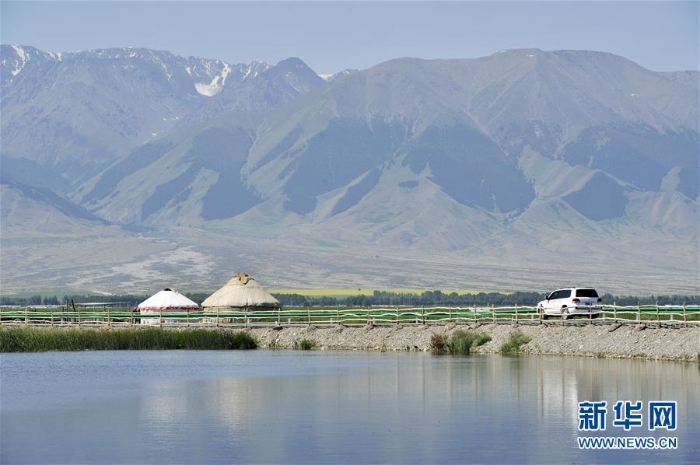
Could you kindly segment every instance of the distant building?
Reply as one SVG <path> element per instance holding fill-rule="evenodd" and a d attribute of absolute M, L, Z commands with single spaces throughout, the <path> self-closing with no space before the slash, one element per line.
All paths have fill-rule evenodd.
<path fill-rule="evenodd" d="M 153 325 L 162 324 L 172 324 L 180 322 L 186 322 L 186 314 L 199 311 L 199 305 L 185 296 L 169 288 L 166 288 L 136 306 L 138 311 L 141 316 L 141 324 Z M 176 314 L 182 314 L 182 317 Z"/>
<path fill-rule="evenodd" d="M 277 310 L 281 308 L 281 303 L 270 294 L 251 277 L 245 273 L 237 273 L 229 282 L 202 302 L 203 311 L 206 316 L 239 311 L 267 310 L 272 311 Z"/>

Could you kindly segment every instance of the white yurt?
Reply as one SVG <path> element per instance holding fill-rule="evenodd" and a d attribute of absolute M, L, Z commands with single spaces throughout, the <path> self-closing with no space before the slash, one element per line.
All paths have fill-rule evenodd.
<path fill-rule="evenodd" d="M 160 317 L 164 313 L 180 313 L 187 314 L 191 312 L 197 312 L 199 309 L 199 305 L 185 296 L 176 291 L 169 288 L 166 288 L 159 292 L 139 304 L 137 308 L 141 316 L 141 324 L 148 324 L 152 325 L 159 324 L 171 324 L 179 322 L 184 323 L 187 319 L 177 318 Z"/>
<path fill-rule="evenodd" d="M 276 310 L 282 307 L 280 302 L 271 295 L 250 276 L 245 273 L 237 273 L 228 283 L 204 300 L 202 304 L 204 314 L 214 314 L 235 311 Z"/>

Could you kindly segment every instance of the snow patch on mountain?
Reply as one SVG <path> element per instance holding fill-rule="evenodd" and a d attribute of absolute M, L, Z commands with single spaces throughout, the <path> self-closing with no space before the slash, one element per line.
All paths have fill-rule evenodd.
<path fill-rule="evenodd" d="M 195 82 L 195 89 L 201 95 L 208 97 L 212 97 L 220 93 L 227 81 L 232 79 L 238 82 L 255 78 L 272 67 L 268 63 L 260 61 L 256 61 L 246 65 L 241 64 L 233 66 L 225 62 L 217 60 L 211 61 L 198 60 L 197 62 L 185 66 L 185 70 Z"/>
<path fill-rule="evenodd" d="M 194 86 L 198 93 L 207 97 L 212 97 L 219 93 L 223 89 L 226 82 L 226 79 L 231 72 L 231 66 L 227 63 L 216 62 L 214 63 L 204 63 L 205 72 L 204 76 L 209 76 L 213 75 L 212 64 L 216 64 L 218 65 L 223 64 L 223 67 L 219 73 L 215 74 L 209 81 L 201 82 L 195 82 Z M 188 66 L 184 68 L 191 77 L 196 78 L 195 70 Z"/>
<path fill-rule="evenodd" d="M 22 47 L 17 45 L 12 45 L 12 47 L 23 63 L 28 59 Z"/>
<path fill-rule="evenodd" d="M 199 94 L 209 97 L 212 97 L 217 94 L 222 90 L 226 80 L 231 71 L 231 67 L 226 63 L 223 69 L 220 74 L 216 75 L 210 82 L 206 83 L 195 83 L 195 88 Z"/>
<path fill-rule="evenodd" d="M 48 52 L 43 52 L 30 46 L 14 45 L 8 45 L 2 44 L 0 56 L 2 59 L 0 62 L 0 74 L 2 77 L 2 83 L 7 84 L 13 82 L 18 75 L 24 70 L 27 64 L 31 62 L 54 61 L 61 61 L 61 54 Z"/>
<path fill-rule="evenodd" d="M 29 59 L 29 56 L 21 46 L 15 45 L 11 45 L 12 49 L 14 50 L 17 57 L 14 61 L 14 69 L 9 70 L 12 76 L 17 76 L 24 66 Z M 2 62 L 3 68 L 7 61 L 5 58 Z"/>
<path fill-rule="evenodd" d="M 265 62 L 261 61 L 254 61 L 249 64 L 243 76 L 243 79 L 251 79 L 256 77 L 260 74 L 266 71 L 271 68 L 271 65 Z"/>
<path fill-rule="evenodd" d="M 319 76 L 327 82 L 331 82 L 337 79 L 358 73 L 360 71 L 356 69 L 346 69 L 339 72 L 332 74 L 319 74 Z"/>

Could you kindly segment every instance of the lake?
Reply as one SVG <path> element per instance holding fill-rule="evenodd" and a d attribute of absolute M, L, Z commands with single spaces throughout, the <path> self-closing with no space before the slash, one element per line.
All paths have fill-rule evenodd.
<path fill-rule="evenodd" d="M 148 351 L 0 354 L 0 461 L 4 463 L 471 463 L 561 463 L 612 462 L 697 463 L 700 459 L 700 372 L 697 364 L 584 358 L 475 356 L 465 357 L 434 356 L 422 353 L 299 351 Z M 678 441 L 676 450 L 579 450 L 577 437 L 674 437 Z M 579 401 L 607 401 L 607 429 L 603 431 L 580 431 Z M 647 405 L 654 401 L 677 401 L 676 430 L 648 429 Z M 643 401 L 643 426 L 626 430 L 613 424 L 616 401 Z"/>

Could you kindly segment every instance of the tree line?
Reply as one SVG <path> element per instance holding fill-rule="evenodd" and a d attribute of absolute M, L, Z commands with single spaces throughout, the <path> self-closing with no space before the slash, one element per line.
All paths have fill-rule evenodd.
<path fill-rule="evenodd" d="M 307 307 L 334 307 L 413 306 L 516 306 L 534 306 L 545 297 L 536 292 L 459 294 L 455 292 L 448 293 L 437 290 L 429 290 L 419 294 L 399 293 L 375 290 L 372 295 L 364 295 L 341 297 L 315 296 L 306 296 L 298 294 L 272 294 L 284 306 Z M 27 298 L 4 296 L 0 296 L 0 305 L 28 306 L 39 305 L 62 305 L 100 302 L 133 308 L 150 296 L 129 294 L 123 295 L 67 295 L 60 299 L 56 296 L 42 296 L 38 294 Z M 605 293 L 602 298 L 604 304 L 625 306 L 642 305 L 679 305 L 700 303 L 700 295 L 616 296 Z M 187 297 L 200 305 L 211 294 L 205 293 L 185 293 Z"/>
<path fill-rule="evenodd" d="M 375 290 L 373 294 L 368 296 L 363 295 L 342 297 L 307 296 L 296 294 L 273 294 L 283 305 L 305 307 L 324 306 L 368 307 L 375 306 L 447 306 L 460 307 L 473 306 L 477 307 L 494 306 L 534 306 L 545 297 L 542 293 L 534 292 L 494 293 L 460 294 L 455 292 L 447 293 L 438 290 L 428 291 L 418 294 L 399 293 Z M 611 294 L 605 294 L 601 296 L 605 305 L 631 306 L 636 305 L 672 305 L 695 304 L 700 303 L 700 295 L 626 296 L 615 296 Z"/>

